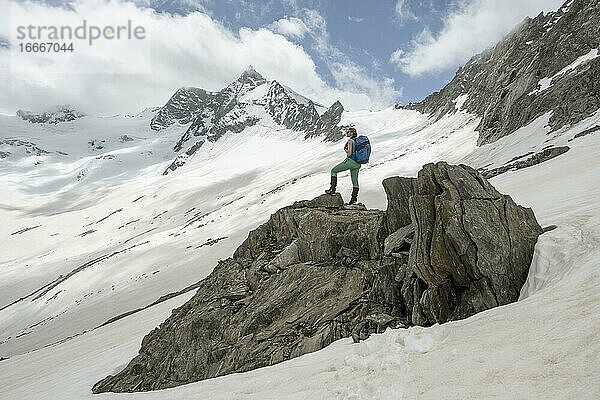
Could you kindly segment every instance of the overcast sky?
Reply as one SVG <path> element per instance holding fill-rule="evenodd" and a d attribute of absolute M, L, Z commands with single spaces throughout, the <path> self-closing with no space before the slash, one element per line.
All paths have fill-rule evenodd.
<path fill-rule="evenodd" d="M 250 64 L 268 79 L 275 79 L 328 106 L 339 98 L 348 109 L 377 109 L 394 104 L 420 100 L 431 92 L 441 89 L 470 57 L 495 43 L 526 17 L 556 9 L 562 4 L 562 0 L 287 0 L 273 1 L 229 0 L 142 0 L 129 1 L 83 0 L 65 1 L 61 0 L 33 1 L 0 0 L 0 112 L 13 114 L 17 109 L 42 109 L 54 104 L 72 104 L 86 112 L 96 114 L 135 113 L 148 106 L 162 105 L 179 86 L 194 86 L 217 91 L 236 78 Z M 74 52 L 29 53 L 20 51 L 20 46 L 28 41 L 16 38 L 19 25 L 80 26 L 84 19 L 91 25 L 102 27 L 124 25 L 130 20 L 134 26 L 142 26 L 147 36 L 142 40 L 98 40 L 91 47 L 84 41 L 58 41 L 75 44 Z"/>

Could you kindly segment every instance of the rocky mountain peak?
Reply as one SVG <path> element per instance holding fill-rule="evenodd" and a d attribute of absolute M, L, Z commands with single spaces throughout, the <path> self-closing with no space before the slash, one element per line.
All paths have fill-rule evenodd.
<path fill-rule="evenodd" d="M 330 110 L 333 112 L 337 112 L 339 110 L 343 110 L 344 108 L 342 104 L 339 100 L 336 100 L 329 109 Z"/>
<path fill-rule="evenodd" d="M 186 118 L 177 114 L 180 122 L 192 120 L 190 125 L 174 147 L 174 152 L 179 152 L 191 140 L 196 139 L 187 149 L 184 154 L 179 154 L 163 174 L 167 174 L 185 164 L 188 158 L 201 148 L 206 141 L 214 142 L 228 132 L 238 133 L 249 127 L 253 126 L 263 120 L 263 125 L 275 128 L 283 127 L 295 131 L 303 133 L 305 138 L 321 136 L 328 140 L 338 140 L 343 136 L 339 125 L 344 109 L 339 100 L 320 116 L 315 102 L 275 80 L 268 81 L 250 66 L 238 78 L 218 93 L 207 93 L 206 101 L 195 104 L 190 103 L 190 107 L 197 107 L 192 111 L 188 109 Z M 165 107 L 170 117 L 173 112 L 175 101 L 171 101 Z M 158 116 L 152 121 L 170 121 Z M 173 98 L 177 98 L 181 95 L 176 93 Z"/>
<path fill-rule="evenodd" d="M 192 87 L 181 87 L 171 96 L 167 102 L 152 119 L 150 123 L 151 129 L 158 131 L 176 123 L 181 124 L 188 124 L 194 120 L 201 109 L 209 103 L 214 94 L 203 89 Z"/>
<path fill-rule="evenodd" d="M 259 86 L 267 82 L 267 80 L 250 65 L 243 72 L 238 78 L 221 91 L 225 101 L 229 100 L 230 101 L 240 97 Z"/>
<path fill-rule="evenodd" d="M 274 80 L 272 80 L 269 85 L 269 90 L 267 96 L 271 98 L 276 97 L 283 96 L 290 97 L 287 94 L 286 90 L 278 81 Z"/>
<path fill-rule="evenodd" d="M 251 79 L 257 82 L 262 82 L 258 84 L 261 84 L 267 81 L 266 80 L 260 73 L 256 71 L 252 65 L 249 65 L 243 72 L 238 79 L 239 80 L 247 79 Z"/>
<path fill-rule="evenodd" d="M 494 46 L 473 57 L 467 64 L 458 70 L 453 80 L 440 91 L 432 94 L 419 103 L 410 104 L 406 107 L 438 117 L 461 110 L 480 116 L 478 145 L 490 143 L 526 125 L 547 112 L 552 113 L 549 123 L 553 130 L 576 123 L 589 116 L 600 107 L 600 60 L 598 56 L 600 31 L 600 3 L 595 0 L 568 0 L 558 10 L 526 19 L 504 39 Z"/>

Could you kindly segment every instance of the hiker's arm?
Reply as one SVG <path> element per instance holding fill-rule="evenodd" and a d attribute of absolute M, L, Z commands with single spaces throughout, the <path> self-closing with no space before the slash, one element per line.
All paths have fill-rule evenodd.
<path fill-rule="evenodd" d="M 345 148 L 345 150 L 348 156 L 350 156 L 352 153 L 352 145 L 349 141 L 349 144 L 348 142 Z"/>

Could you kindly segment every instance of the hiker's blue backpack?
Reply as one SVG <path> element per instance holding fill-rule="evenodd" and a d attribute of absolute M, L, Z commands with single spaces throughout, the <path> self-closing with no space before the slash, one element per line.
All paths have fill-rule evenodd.
<path fill-rule="evenodd" d="M 361 164 L 366 164 L 369 160 L 370 155 L 371 151 L 371 147 L 370 142 L 367 136 L 361 135 L 354 140 L 354 146 L 353 153 L 351 158 L 355 161 Z"/>

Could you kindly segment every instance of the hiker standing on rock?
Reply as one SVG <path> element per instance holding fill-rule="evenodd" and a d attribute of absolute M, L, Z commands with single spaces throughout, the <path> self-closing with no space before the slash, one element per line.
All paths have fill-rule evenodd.
<path fill-rule="evenodd" d="M 347 156 L 344 161 L 332 168 L 331 173 L 331 177 L 330 188 L 324 192 L 333 196 L 336 192 L 337 180 L 337 174 L 342 171 L 349 170 L 353 187 L 351 198 L 348 204 L 356 204 L 359 190 L 358 175 L 361 165 L 368 162 L 370 154 L 371 148 L 369 140 L 365 135 L 358 136 L 355 128 L 352 127 L 347 129 L 346 136 L 349 138 L 344 147 Z"/>

